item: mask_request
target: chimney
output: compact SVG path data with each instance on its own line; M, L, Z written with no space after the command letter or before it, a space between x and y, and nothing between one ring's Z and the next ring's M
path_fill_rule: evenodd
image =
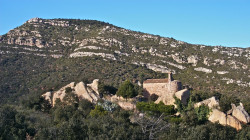
M173 81L172 73L170 72L168 72L168 79L169 83L171 81Z

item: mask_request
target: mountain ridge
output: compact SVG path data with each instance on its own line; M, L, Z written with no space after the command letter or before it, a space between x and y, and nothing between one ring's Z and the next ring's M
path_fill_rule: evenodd
M232 94L236 94L243 97L249 97L248 92L250 84L249 81L250 76L243 76L249 73L249 62L250 48L243 48L233 47L233 48L218 46L211 46L192 44L166 37L128 30L111 24L94 20L62 19L48 19L34 18L29 20L22 25L8 32L7 34L0 36L0 45L2 57L1 62L11 55L17 54L38 56L44 59L59 59L59 60L88 58L88 57L101 59L104 63L108 61L117 61L120 63L126 63L150 69L156 72L165 73L171 71L175 74L175 77L181 80L192 88L197 89L205 89L212 92L223 92ZM134 79L138 79L137 75ZM102 79L108 78L104 76Z

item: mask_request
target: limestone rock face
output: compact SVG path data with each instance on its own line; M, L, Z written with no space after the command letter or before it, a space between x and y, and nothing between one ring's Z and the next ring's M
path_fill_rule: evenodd
M188 101L187 101L190 95L190 93L188 89L184 89L182 90L181 90L175 93L175 96L179 99L180 99L183 104L186 105Z
M227 125L228 125L237 129L238 130L242 129L242 127L239 120L238 120L234 117L230 115L228 115L227 118Z
M52 103L51 96L52 96L51 92L47 92L41 96L45 98L45 100L48 100L50 104Z
M249 123L250 121L250 116L249 115L245 110L242 103L240 103L240 105L236 107L235 104L232 104L232 116L233 116L239 120L240 121L245 123Z
M226 125L227 123L227 118L226 114L222 112L217 109L212 109L211 113L210 111L210 115L208 119L208 120L214 123L217 122L219 122L219 124Z
M216 99L214 96L210 98L197 103L194 105L195 108L201 106L201 105L205 105L209 107L210 109L215 107L219 107L219 101L217 100Z

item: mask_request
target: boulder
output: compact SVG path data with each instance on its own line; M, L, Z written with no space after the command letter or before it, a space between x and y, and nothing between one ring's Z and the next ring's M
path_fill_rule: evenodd
M181 90L175 93L175 96L179 99L180 99L183 104L186 105L188 102L188 98L189 100L190 93L188 89L184 89L182 90Z
M242 127L240 121L238 120L234 117L230 115L227 115L227 125L228 125L238 130L242 129Z
M201 106L201 105L205 105L209 107L210 109L213 108L219 107L219 101L217 100L216 99L214 96L210 98L197 103L194 105L195 108Z
M232 116L233 116L239 120L240 121L245 123L249 123L250 121L250 116L249 115L245 110L242 103L240 103L240 105L236 107L235 104L232 104Z
M226 114L222 112L217 109L212 109L212 111L211 111L209 116L208 119L210 121L214 123L217 122L220 124L225 125L227 124L227 118Z

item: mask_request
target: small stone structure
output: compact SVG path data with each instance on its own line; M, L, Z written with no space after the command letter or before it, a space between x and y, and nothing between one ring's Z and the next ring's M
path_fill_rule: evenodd
M180 81L172 79L172 74L170 71L168 74L168 79L149 79L145 81L144 81L143 85L144 91L143 93L146 98L148 98L154 94L160 97L158 99L156 102L156 103L162 101L163 101L164 104L169 105L173 105L174 101L174 99L173 97L176 92L182 90L182 84Z

